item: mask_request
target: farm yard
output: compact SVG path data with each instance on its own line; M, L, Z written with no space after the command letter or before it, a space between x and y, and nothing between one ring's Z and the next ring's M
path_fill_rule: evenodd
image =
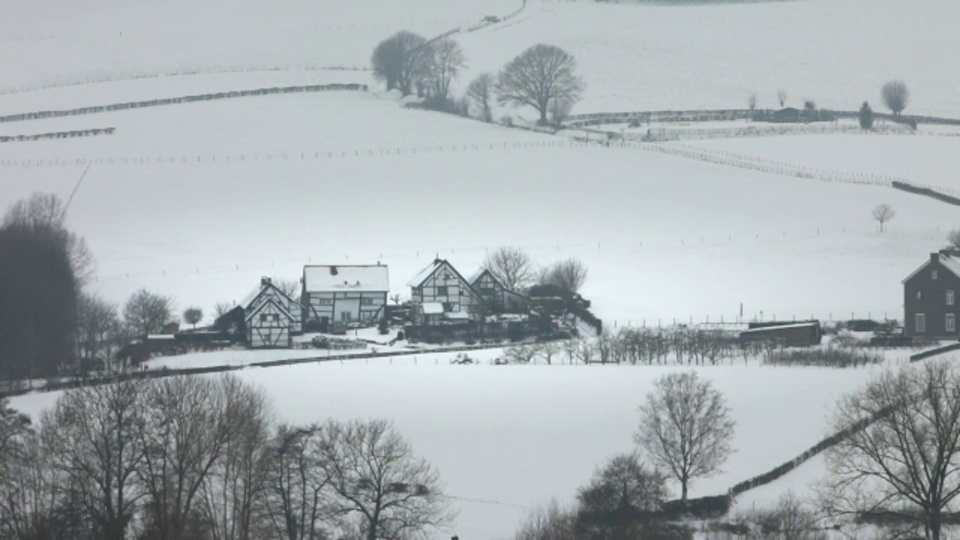
M529 129L535 113L494 104L492 123L404 106L416 100L385 89L369 69L371 51L378 41L404 28L431 37L453 31L469 61L451 88L459 97L475 74L497 71L526 47L541 42L559 45L574 55L587 88L572 114L638 111L745 109L753 92L764 109L775 109L778 89L788 89L787 107L811 100L824 109L855 111L865 99L880 113L879 87L894 76L909 81L913 100L904 113L960 119L959 74L917 60L960 56L955 24L960 6L939 0L920 5L902 0L814 0L679 6L558 0L282 2L234 1L229 18L212 2L89 0L47 3L13 0L0 7L0 31L7 46L0 56L0 116L283 87L350 85L349 89L232 97L31 120L0 122L0 138L96 130L96 135L0 143L0 211L40 190L70 201L65 223L86 240L98 263L89 290L120 306L141 287L174 299L175 312L202 305L209 326L215 303L234 305L263 277L296 282L308 265L388 265L390 291L410 300L409 279L438 258L468 274L499 246L521 247L540 266L575 257L589 266L582 292L608 331L688 327L730 322L904 318L904 279L946 243L948 233L958 226L956 206L889 187L894 178L954 195L960 192L960 127L921 125L915 130L885 122L867 136L853 119L766 129L772 124L742 120L577 126L538 131ZM372 345L381 356L320 362L317 350L226 350L154 357L144 365L149 372L223 366L267 394L278 418L287 422L387 418L439 472L457 519L431 538L510 538L525 514L554 498L566 506L605 459L633 448L641 401L660 375L693 369L725 395L736 421L734 452L719 474L693 483L691 498L724 494L734 485L789 461L829 435L834 403L889 369L917 369L905 347L879 351L880 363L842 369L725 358L717 365L583 365L561 355L553 365L511 362L508 343L469 353L471 364L460 365L459 353L409 349L404 342ZM828 468L819 454L785 476L735 497L730 515L772 506L787 491L808 498ZM9 405L36 418L63 394L57 390L16 396ZM870 211L883 203L897 212L881 233ZM674 142L638 142L649 131L688 132ZM897 34L925 36L908 46L889 38L890 20L897 20ZM310 363L266 368L250 364L299 359ZM831 346L800 350L816 356Z

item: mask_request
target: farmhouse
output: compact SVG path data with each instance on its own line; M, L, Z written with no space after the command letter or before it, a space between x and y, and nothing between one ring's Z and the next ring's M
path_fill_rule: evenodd
M351 323L374 325L383 317L390 287L389 282L388 266L379 264L373 265L309 265L304 267L302 284L301 307L305 329L327 331L331 325L343 325Z
M261 281L260 287L251 292L240 304L243 309L246 341L249 348L289 348L292 343L292 335L302 331L300 313L295 301L273 284L270 278L264 277Z
M913 337L927 337L939 339L957 339L960 335L957 328L957 317L958 311L956 303L957 291L960 291L960 252L947 250L931 254L929 260L903 280L904 296L904 327L905 335Z
M466 322L479 320L480 313L481 298L466 279L446 260L436 259L407 283L411 290L411 299L413 306L413 320L415 325L432 325L447 322Z
M504 286L500 280L488 269L482 268L470 277L469 282L473 289L480 297L486 307L486 312L507 313L526 313L529 308L529 298Z

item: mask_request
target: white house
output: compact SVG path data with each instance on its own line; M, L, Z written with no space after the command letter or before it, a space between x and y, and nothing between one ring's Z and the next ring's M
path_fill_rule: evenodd
M388 267L379 263L375 265L309 265L304 267L301 301L302 315L306 328L327 330L331 324L344 324L354 322L375 325L385 314L388 294L390 289Z
M483 301L469 283L447 260L437 259L412 278L408 284L411 289L411 298L414 308L414 319L416 324L438 324L443 321L462 322L479 318L480 310L473 309Z
M274 285L270 278L265 277L261 279L261 285L243 300L239 305L243 307L245 332L248 348L289 348L292 343L292 335L301 331L301 321L299 309L295 301L289 296Z

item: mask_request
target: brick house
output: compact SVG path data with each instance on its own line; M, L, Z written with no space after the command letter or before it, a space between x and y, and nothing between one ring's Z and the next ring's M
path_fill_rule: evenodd
M903 281L904 293L904 331L907 336L941 339L957 339L960 335L957 325L957 320L960 310L957 306L957 294L960 290L960 252L947 250L930 254L930 259Z

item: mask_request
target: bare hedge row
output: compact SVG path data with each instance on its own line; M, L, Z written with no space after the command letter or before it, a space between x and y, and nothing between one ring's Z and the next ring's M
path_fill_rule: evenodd
M0 143L25 142L43 140L81 137L105 135L112 135L116 128L110 127L108 128L99 128L45 133L28 135L0 136Z
M309 85L265 88L205 94L103 105L71 109L42 111L0 116L0 123L32 120L89 114L177 104L266 95L313 92L338 91L368 91L367 85L359 84L330 84L326 85Z
M658 111L644 111L582 114L569 116L564 123L566 127L583 127L600 125L629 123L635 121L650 123L655 122L700 122L746 120L752 119L758 112L747 109L720 109L716 110ZM960 125L960 119L955 119L939 117L903 115L897 119L913 120L918 124L947 125ZM837 118L859 119L859 111L829 111ZM875 118L894 119L892 115L880 113L875 113Z

